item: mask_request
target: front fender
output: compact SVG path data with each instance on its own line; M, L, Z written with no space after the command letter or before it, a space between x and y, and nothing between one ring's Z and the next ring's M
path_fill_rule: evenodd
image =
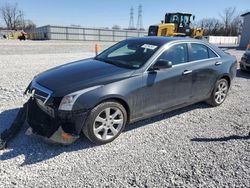
M137 97L138 99L138 91L142 86L142 77L140 76L136 76L134 77L133 77L116 82L105 85L96 89L90 91L79 96L75 103L73 107L73 110L81 110L85 109L87 110L91 109L103 101L111 99L119 99L126 103L128 107L132 110L131 112L140 110L142 109L136 109L139 108Z

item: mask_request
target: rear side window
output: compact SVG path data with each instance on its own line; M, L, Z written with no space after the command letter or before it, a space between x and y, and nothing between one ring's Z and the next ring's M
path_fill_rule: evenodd
M208 49L207 46L200 44L193 43L192 45L191 43L191 61L195 61L199 60L208 59L209 57Z
M208 48L209 58L213 58L218 57L210 48Z
M163 59L169 61L171 61L173 65L176 65L186 63L188 60L188 55L187 44L179 44L175 45L171 47L160 56L159 59Z
M191 61L194 61L206 59L218 57L210 48L206 46L207 45L193 43L192 45L191 43Z

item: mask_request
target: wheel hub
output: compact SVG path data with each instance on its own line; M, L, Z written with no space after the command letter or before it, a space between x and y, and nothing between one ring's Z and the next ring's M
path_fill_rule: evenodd
M227 83L223 82L221 82L218 86L216 91L215 94L215 101L219 104L221 104L225 99L227 94L228 88Z
M120 109L116 108L117 107L113 107L111 108L107 108L100 112L98 116L96 118L94 122L93 129L94 127L94 133L96 137L102 140L107 140L112 138L117 135L120 131L123 125L124 118L123 114Z

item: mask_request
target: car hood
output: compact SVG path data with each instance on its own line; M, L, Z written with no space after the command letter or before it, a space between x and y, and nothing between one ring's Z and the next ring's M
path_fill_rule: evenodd
M116 81L129 77L135 70L120 67L100 61L92 59L83 60L63 65L46 71L42 73L35 77L35 81L42 86L52 91L53 91L53 95L57 97L61 97L70 93L86 88L99 85L104 85Z

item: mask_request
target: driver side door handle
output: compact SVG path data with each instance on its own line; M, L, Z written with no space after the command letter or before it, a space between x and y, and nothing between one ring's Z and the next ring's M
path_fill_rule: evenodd
M183 75L187 75L192 73L192 70L185 70L183 73Z
M223 63L219 61L214 64L217 66L222 64Z

